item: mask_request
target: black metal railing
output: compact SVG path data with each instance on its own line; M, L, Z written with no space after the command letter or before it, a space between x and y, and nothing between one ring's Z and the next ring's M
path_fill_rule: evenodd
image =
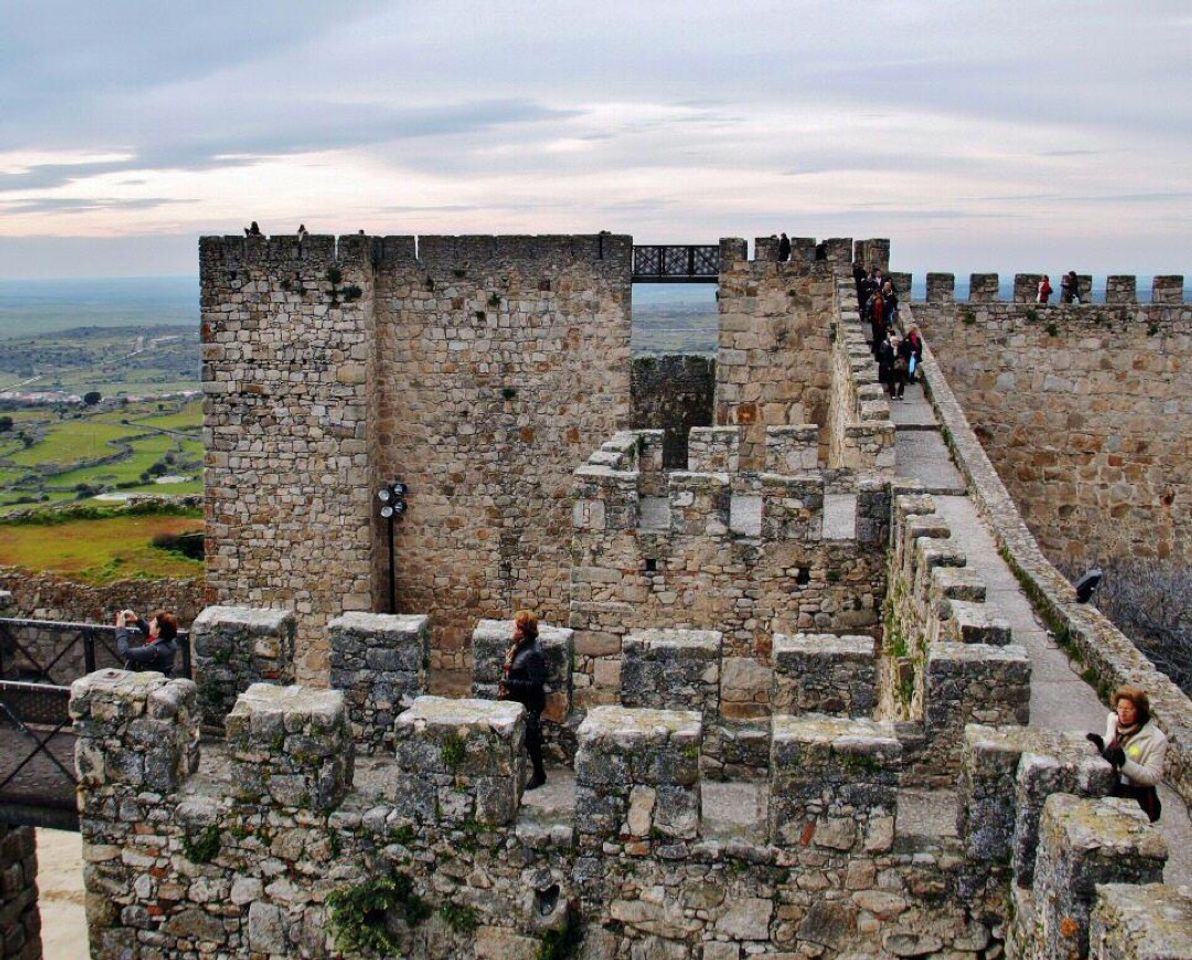
M718 282L720 269L720 249L718 245L634 245L632 282L653 283L705 283Z
M13 618L0 618L0 680L67 686L75 679L102 667L123 667L117 651L116 627L109 625ZM177 639L181 663L175 668L175 676L191 677L191 652L187 632L181 631Z
M78 829L75 805L74 737L69 714L70 684L76 679L103 667L122 667L117 651L115 626L13 618L0 618L0 751L0 822ZM180 632L178 639L180 662L174 675L191 677L191 654L188 634Z

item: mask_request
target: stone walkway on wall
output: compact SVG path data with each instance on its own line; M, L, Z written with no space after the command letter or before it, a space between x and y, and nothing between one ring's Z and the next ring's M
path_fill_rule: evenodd
M919 386L908 386L905 401L890 404L897 432L898 476L916 480L936 496L937 512L946 520L965 551L969 567L981 575L987 586L987 603L1012 626L1013 642L1026 648L1032 662L1031 726L1049 730L1103 733L1108 710L1099 700L1093 688L1081 679L1079 669L1056 644L1037 617L1005 561L999 556L993 536L971 499L963 494L964 485L939 432L934 415ZM1164 811L1159 826L1169 844L1170 858L1164 875L1168 884L1192 884L1192 826L1185 803L1166 786L1160 788Z

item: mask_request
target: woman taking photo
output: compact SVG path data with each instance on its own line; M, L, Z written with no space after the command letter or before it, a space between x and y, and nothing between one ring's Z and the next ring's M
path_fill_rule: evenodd
M546 664L538 642L538 622L536 616L526 609L515 613L515 627L512 641L505 658L504 677L501 687L501 698L521 703L525 708L527 717L525 743L533 768L532 777L524 787L528 791L536 789L544 784L546 779L542 753L541 713L545 705Z

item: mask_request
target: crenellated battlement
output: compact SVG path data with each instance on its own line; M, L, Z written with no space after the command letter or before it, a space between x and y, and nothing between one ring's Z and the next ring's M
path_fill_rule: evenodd
M1019 273L1014 275L1012 298L1009 302L1001 299L1000 276L996 273L972 273L970 277L968 303L1016 303L1033 304L1042 309L1060 307L1073 309L1094 306L1139 304L1137 276L1130 274L1111 274L1106 276L1102 284L1096 285L1091 274L1078 274L1076 290L1079 303L1063 303L1061 299L1061 274L1049 274L1052 290L1051 298L1047 304L1037 304L1038 289L1043 273ZM1156 306L1171 306L1184 304L1184 275L1154 275L1152 279L1149 304ZM931 304L957 303L954 273L930 272L926 274L925 302ZM900 274L895 288L905 297L911 290L911 274Z
M111 909L90 911L93 957L148 948L176 957L213 946L232 954L332 956L368 931L384 931L390 949L432 958L503 949L532 955L551 931L575 927L612 954L661 936L689 952L742 944L823 947L819 924L781 923L783 904L826 874L853 877L845 904L869 921L834 933L834 947L864 954L894 942L904 951L991 945L995 917L1013 923L1006 935L1022 956L1044 943L1055 957L1059 942L1104 935L1105 914L1132 896L1121 884L1159 884L1168 850L1134 806L1103 798L1114 776L1108 764L1072 735L970 725L963 733L955 831L932 837L916 832L915 795L904 792L905 748L898 725L861 718L780 715L769 721L768 776L760 783L717 784L703 777L699 760L707 730L698 711L609 706L592 709L579 727L574 786L536 803L523 791L524 708L507 702L419 697L394 720L392 750L365 760L355 758L342 692L257 684L241 694L229 717L226 748L209 742L198 766L191 750L198 731L192 683L108 669L76 682L71 701L80 743L82 828L90 865L86 883ZM690 914L674 905L700 886L721 893ZM384 921L346 912L343 905L367 892ZM1147 886L1164 905L1175 891ZM657 891L650 900L624 894L626 889Z

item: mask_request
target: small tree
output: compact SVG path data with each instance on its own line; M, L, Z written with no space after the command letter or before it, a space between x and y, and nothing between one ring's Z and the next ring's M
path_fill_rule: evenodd
M102 398L102 394L98 391L89 391L84 395L83 400L87 406L94 406L98 404Z
M1192 569L1177 563L1139 560L1119 560L1104 564L1104 577L1095 597L1095 605L1126 634L1149 660L1187 693L1192 694Z
M12 430L13 424L13 420L11 416L5 415L0 417L0 432L8 432Z

